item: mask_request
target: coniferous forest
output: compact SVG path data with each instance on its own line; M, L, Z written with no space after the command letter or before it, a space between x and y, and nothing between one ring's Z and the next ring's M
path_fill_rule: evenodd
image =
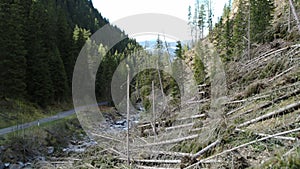
M103 26L110 23L93 7L92 1L75 0L42 0L38 1L26 0L3 0L0 4L1 26L0 31L0 50L1 84L0 91L2 98L6 98L25 99L38 104L43 107L60 102L71 100L71 89L73 70L78 55L86 40L96 31ZM136 44L134 40L126 38L115 46L109 53L112 54L125 52L124 51L129 43ZM114 35L122 37L126 36L125 33L115 26L110 25L111 31L116 32ZM107 64L115 65L116 59ZM109 42L101 42L109 46ZM97 96L105 95L102 93ZM106 66L115 69L109 65Z

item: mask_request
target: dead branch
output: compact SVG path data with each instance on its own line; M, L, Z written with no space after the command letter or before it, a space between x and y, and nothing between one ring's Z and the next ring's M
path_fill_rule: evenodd
M190 156L190 157L194 154L188 153L177 152L163 151L158 151L152 150L154 151L150 150L147 152L152 153L159 155L168 155L178 157Z
M171 168L167 167L169 168L158 167L154 167L144 166L136 165L137 168L144 169L180 169L178 168Z
M196 123L189 123L187 124L179 125L165 128L165 131L168 131L178 129L189 127L191 127Z
M250 60L246 62L245 66L254 62L256 62L260 60L261 58L262 57L268 54L269 53L274 51L275 50L277 49L272 49L268 51L259 55L259 56Z
M196 119L208 116L205 114L200 114L198 115L194 115L189 117L185 117L177 119L177 121L182 121L190 119Z
M241 110L246 107L245 105L240 107L239 107L233 110L232 110L226 114L228 116L240 110Z
M292 45L292 46L279 49L278 50L272 49L260 55L254 59L251 60L247 62L244 66L244 67L248 67L250 65L254 64L256 62L260 61L261 59L265 59L264 58L273 54L275 54L279 52L283 52L281 51L291 48L298 48L299 46L299 44L295 44L297 45Z
M192 119L196 119L208 116L205 114L198 114L200 115L195 115L188 117L183 117L175 120L178 121L182 121ZM151 122L147 121L148 122L145 122L142 124L138 126L138 128L151 127ZM165 123L168 121L163 120L165 121L161 121L161 123ZM156 122L156 124L159 124L159 122Z
M285 140L296 141L297 139L293 137L289 137L279 136L275 136L277 137L273 137L273 138ZM254 132L253 134L255 135L262 136L262 137L271 136L269 134L259 133ZM236 128L235 131L241 132L245 133L247 131L245 130L244 130Z
M115 149L111 148L108 149L107 150L107 151L111 151L111 153L115 153L119 155L120 156L124 157L124 158L128 156Z
M196 128L188 130L191 132L197 132L203 130L202 126L201 128Z
M193 155L192 157L195 159L202 155L204 153L217 145L222 141L218 139L219 140L217 140L209 145L198 152Z
M224 105L233 104L243 103L246 102L253 101L261 99L268 97L270 96L268 95L262 95L264 96L259 96L252 98L248 98L246 99L233 101L224 103Z
M287 73L296 67L294 66L293 66L288 69L282 72L269 80L267 81L270 82L271 82L283 75Z
M152 127L152 126L151 122L144 122L143 124L138 126L138 128L151 127ZM159 122L155 122L155 124L159 124ZM167 121L162 121L162 123L166 122Z
M205 103L210 101L210 99L201 99L203 100L193 101L187 102L184 104L190 104L201 103Z
M200 161L185 168L186 169L188 169L196 166L206 161L206 160L210 160L221 155L223 155L236 150L240 148L245 147L252 144L269 139L269 138L273 138L274 137L283 135L288 134L295 132L296 132L300 131L300 128L295 128L297 129L294 129L282 132L272 135L267 136L260 139L249 142L238 146L224 151L220 153L213 155L205 159L201 160Z
M138 163L151 163L166 164L177 164L181 163L181 160L158 160L152 159L154 160L149 159L151 160L147 159L135 159L133 158L132 157L131 162ZM127 159L123 158L118 158L118 159L123 161L127 161Z
M136 147L140 148L143 147L148 147L162 145L169 144L173 144L188 140L194 139L200 136L197 134L195 135L193 135L185 137L174 139L164 141L153 143L151 143L143 145L137 145Z
M133 158L134 162L147 163L154 163L169 164L177 164L181 163L181 160L152 160L138 159L134 159Z
M299 84L300 86L300 82L295 82L295 83L288 85L278 88L277 88L273 90L262 93L259 95L266 95L271 93L275 93L275 92L289 88L298 86Z
M94 136L99 137L110 140L122 143L124 142L121 140L120 140L107 136L94 133L90 133Z
M71 164L75 162L70 161L52 161L49 163L54 164Z
M291 110L291 109L295 109L300 107L300 102L296 102L296 103L291 104L285 107L280 109L266 114L258 117L254 119L247 121L237 126L238 127L242 127L247 126L254 123L270 118L271 116L278 115L282 114Z
M202 85L198 85L198 88L201 88L209 86L210 85L204 84L200 84Z
M290 97L296 95L300 93L300 89L296 89L295 91L291 92L280 97L272 101L267 102L260 105L256 108L255 108L248 110L247 111L233 117L231 118L236 118L238 116L244 115L252 112L255 111L265 108L266 108L272 105L273 104L289 98Z
M275 54L279 53L290 48L289 46L287 47L286 47L273 51L266 53L268 54L262 55L258 58L249 63L244 66L245 67L249 67L253 64L254 64L259 61L265 58L267 58L267 57L272 55Z

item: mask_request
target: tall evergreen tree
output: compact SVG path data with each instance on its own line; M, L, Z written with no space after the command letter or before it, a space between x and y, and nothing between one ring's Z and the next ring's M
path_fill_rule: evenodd
M58 15L57 26L57 31L56 36L58 37L56 43L60 53L61 59L62 59L66 74L67 78L67 81L69 89L71 88L73 72L74 67L77 55L78 55L77 51L75 51L75 49L72 31L67 22L67 18L62 10L60 10Z
M19 1L4 0L0 2L0 19L1 17L0 26L0 70L1 74L0 79L0 95L6 97L21 98L25 96L26 90L25 78L26 66L26 61L25 57L26 53L26 50L24 46L23 29L23 22L22 20L24 16L22 12L22 8Z
M182 48L181 41L177 41L176 49L175 50L175 54L177 58L183 59L183 52Z
M248 11L247 1L240 1L238 7L238 11L234 20L233 27L233 42L235 45L234 50L234 54L237 55L241 54L241 52L243 52L245 48L245 41L244 37L246 36L247 28L247 20L244 19L247 18L248 14L247 15Z
M262 38L263 32L271 25L270 22L272 18L272 14L274 9L274 0L264 0L266 1L258 0L250 0L251 5L250 12L251 23L250 32L252 36L251 37L251 41L258 42L264 42L264 38Z
M200 30L201 39L202 38L204 38L204 32L205 24L206 16L205 11L206 13L204 4L201 4L198 17L198 26Z
M28 50L27 59L27 72L26 76L27 82L27 89L30 100L38 103L43 106L45 106L53 102L53 88L49 68L49 61L47 49L46 50L47 45L46 39L43 39L45 34L44 30L48 30L43 26L47 25L47 16L44 9L39 2L33 2L32 8L29 19L30 27L29 37L30 41L26 46L32 50Z
M69 91L70 91L67 84L67 78L63 62L60 56L60 54L58 49L55 45L53 48L53 51L50 52L48 56L50 57L49 62L49 69L51 77L53 88L53 93L55 101L60 101L58 102L64 101L68 98L66 97L69 96Z

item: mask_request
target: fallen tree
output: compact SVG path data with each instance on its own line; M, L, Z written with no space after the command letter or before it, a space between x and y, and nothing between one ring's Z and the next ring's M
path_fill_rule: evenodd
M296 102L296 103L291 104L285 107L280 109L266 114L258 117L254 119L247 121L237 126L237 127L241 128L239 127L244 127L257 122L265 120L273 116L283 114L292 110L292 109L296 109L300 107L300 102Z

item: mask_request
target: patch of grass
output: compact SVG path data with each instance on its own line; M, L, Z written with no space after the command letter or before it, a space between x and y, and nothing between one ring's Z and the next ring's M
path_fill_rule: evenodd
M25 123L30 122L56 114L61 111L70 110L72 107L72 105L67 103L63 103L50 106L45 109L43 109L37 105L36 104L20 100L17 100L5 98L0 100L0 128L3 128Z
M262 82L258 81L259 82L255 82L249 85L246 89L244 93L244 95L246 98L254 95L260 93L260 91L266 87L266 84Z
M8 99L4 99L0 101L1 108L0 109L0 117L1 115L0 122L0 128L3 128L11 126L28 122L33 121L37 119L45 117L45 115L42 111L38 106L31 103L26 102L17 100Z
M285 157L283 157L283 154L278 155L265 163L257 168L270 169L276 169L287 168L296 169L300 168L300 148L296 149L294 153L292 153L289 155Z
M191 153L195 153L199 151L206 146L200 143L196 140L191 140L193 141L185 141L177 145L173 148L173 151L178 152Z
M19 131L5 135L1 140L1 145L5 146L5 150L0 154L0 160L4 162L8 162L15 163L19 161L27 161L28 158L32 158L38 156L47 156L47 147L51 146L55 147L55 153L61 153L61 148L67 146L70 140L81 140L83 135L85 135L75 115L69 117L37 126L32 127L21 131ZM8 159L7 157L13 157Z

